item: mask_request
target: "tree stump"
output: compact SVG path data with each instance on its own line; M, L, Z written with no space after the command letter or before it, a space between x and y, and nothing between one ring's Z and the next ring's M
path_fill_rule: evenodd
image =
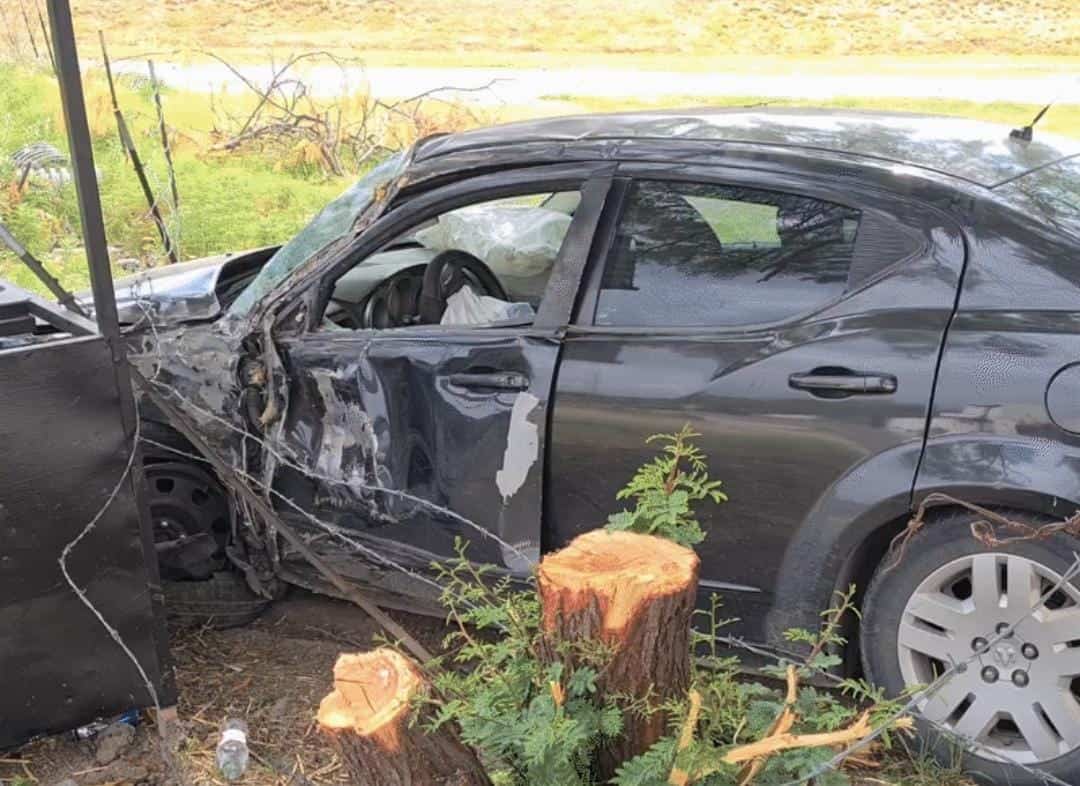
M406 657L391 649L381 648L369 653L340 655L334 667L334 690L322 700L317 716L320 727L336 747L353 784L357 786L411 786L417 784L432 784L436 786L490 786L490 782L475 753L460 740L455 729L445 725L435 732L429 732L418 723L410 726L413 699L426 693L429 686L419 668Z
M690 628L696 597L699 561L694 551L664 539L635 533L595 530L577 537L567 547L544 558L538 570L538 590L542 607L541 657L549 662L560 661L573 666L583 644L602 642L611 659L600 672L597 685L601 695L621 694L648 699L651 705L686 696L691 671ZM597 782L606 782L620 764L643 752L666 733L668 720L664 713L656 711L646 716L625 711L623 736L599 754L596 775Z

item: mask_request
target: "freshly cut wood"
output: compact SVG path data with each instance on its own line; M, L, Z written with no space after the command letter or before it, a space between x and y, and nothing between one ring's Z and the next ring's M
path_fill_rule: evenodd
M843 748L859 742L874 733L876 729L871 724L868 710L849 726L831 732L800 734L784 732L766 737L756 742L737 747L728 751L723 758L724 763L735 764L757 759L779 752L800 748L823 747L838 747ZM892 721L889 726L891 730L909 732L915 727L912 717L904 716Z
M606 649L607 662L597 678L600 695L620 694L645 699L657 707L667 699L686 697L691 670L690 629L698 582L699 561L694 551L662 538L634 533L597 530L580 535L565 548L544 558L538 570L538 589L542 607L541 657L550 662L579 663L583 652L596 649L597 642ZM668 717L658 709L650 714L624 712L624 730L619 740L600 753L597 763L597 782L606 782L621 763L645 751L666 732Z
M431 733L419 724L410 724L413 701L429 691L429 685L415 663L394 650L381 648L368 653L340 655L334 667L334 690L322 700L317 716L320 727L337 748L352 783L358 786L410 786L414 784L432 784L436 786L490 786L490 781L473 751L461 742L454 729L447 725Z
M795 665L789 665L786 672L786 680L787 688L785 700L782 710L774 719L765 737L768 738L789 733L796 720L795 708L798 697L798 671ZM748 786L757 776L763 768L767 759L763 756L759 758L738 759L746 762L738 777L738 786Z

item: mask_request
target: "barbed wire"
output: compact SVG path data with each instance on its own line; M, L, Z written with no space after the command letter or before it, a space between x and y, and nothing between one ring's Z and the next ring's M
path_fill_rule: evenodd
M929 684L912 693L904 703L878 723L868 734L853 742L803 776L786 782L781 786L805 786L842 767L851 759L893 729L902 717L916 717L954 744L1007 768L1015 768L1052 786L1072 786L1059 777L1036 766L1003 756L975 738L963 735L923 714L921 706L999 642L1015 634L1017 628L1047 607L1047 602L1080 573L1080 554L1075 553L1071 565L1022 617L1004 626L997 626L982 637L987 643L962 660L954 661ZM473 528L523 556L521 552L479 525L449 509L403 491L361 482L356 479L330 476L298 463L269 444L268 440L236 425L214 412L193 402L174 387L159 380L166 359L156 323L146 301L137 296L135 302L142 311L152 338L154 352L146 353L153 361L153 372L142 379L183 403L192 413L212 420L256 443L281 465L322 481L401 497L421 504ZM65 546L58 560L66 582L134 665L156 708L160 709L159 699L153 683L135 653L89 599L68 571L67 560L80 543L91 533L119 495L125 481L130 477L140 444L149 444L196 461L207 462L205 457L152 439L142 434L139 401L136 395L136 421L131 450L120 477L101 507L76 537ZM279 501L326 534L376 562L441 591L445 588L439 582L410 569L349 535L341 528L316 516L285 494L241 468L229 465L239 479ZM750 643L737 636L716 636L716 642L785 664L799 663L799 656L779 649ZM837 687L843 682L835 675L822 671L820 675Z
M196 403L172 386L154 381L155 386L177 399L191 412L207 418L231 431L255 442L280 464L295 470L305 476L334 485L397 498L421 507L461 524L503 547L532 566L537 562L535 558L501 538L489 529L447 507L406 491L364 481L357 477L341 477L329 475L307 465L303 465L274 447L267 439L237 425L216 413Z

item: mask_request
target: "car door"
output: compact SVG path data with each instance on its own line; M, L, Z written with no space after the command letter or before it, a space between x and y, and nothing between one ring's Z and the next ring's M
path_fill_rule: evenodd
M734 631L765 640L764 614L793 599L780 599L781 565L836 575L811 559L812 545L799 552L799 532L820 527L817 517L824 508L832 518L865 513L860 492L842 491L872 459L893 455L890 479L905 509L921 449L939 350L951 314L964 255L958 233L933 209L844 182L843 187L810 178L703 167L667 168L644 165L622 169L609 205L577 319L566 339L556 389L550 453L549 546L556 547L582 530L601 525L617 505L614 494L653 453L645 438L690 424L731 501L699 509L707 539L700 545L702 594L723 593L726 613L741 618ZM811 622L830 599L795 598L810 608ZM850 555L829 555L833 566Z
M344 574L411 596L422 590L415 578L434 562L454 555L456 538L466 539L470 558L525 576L539 555L544 463L550 395L561 342L598 218L610 183L613 166L580 164L499 173L469 179L410 198L374 224L320 286L330 309L306 331L278 337L277 347L287 380L287 409L281 425L282 440L306 471L280 466L276 485L298 503L292 517L309 532L313 547ZM342 297L354 298L371 271L401 273L406 256L426 261L424 243L455 249L463 242L496 269L512 301L517 287L536 292L534 319L490 324L416 324L375 329L328 323ZM526 216L521 236L504 236L505 222L476 207L524 197L531 199L525 209L564 229L555 245ZM553 256L545 284L538 285L536 247L547 247ZM580 193L569 209L537 195ZM515 277L518 254L532 254L526 276ZM360 300L356 310L367 312L370 301ZM549 221L561 209L566 221ZM298 558L291 569L304 570Z

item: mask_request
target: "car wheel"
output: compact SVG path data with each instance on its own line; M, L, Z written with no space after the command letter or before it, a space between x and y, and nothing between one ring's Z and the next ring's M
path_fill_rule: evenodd
M1080 542L1062 533L1045 540L1017 542L991 551L974 539L969 526L978 517L965 513L951 513L928 519L923 529L911 539L897 564L891 555L878 568L864 600L860 640L863 663L869 679L896 695L906 688L930 683L951 665L977 656L965 669L952 675L920 704L919 730L939 757L954 762L956 749L966 749L962 759L969 772L1012 784L1040 784L1046 781L1030 770L1041 770L1068 783L1080 783L1080 578L1064 586L1041 605L1038 601L1069 570ZM988 647L998 630L1016 624L1015 634ZM1034 517L1014 516L1031 524L1046 523Z
M269 605L270 601L255 594L240 575L231 571L218 571L205 581L163 581L166 612L169 619L181 627L192 626L225 629L246 625L255 620Z
M149 495L148 503L153 524L155 543L163 543L187 536L205 533L212 534L220 546L224 547L229 531L229 508L228 499L220 484L210 473L189 461L165 461L147 464L144 469Z

